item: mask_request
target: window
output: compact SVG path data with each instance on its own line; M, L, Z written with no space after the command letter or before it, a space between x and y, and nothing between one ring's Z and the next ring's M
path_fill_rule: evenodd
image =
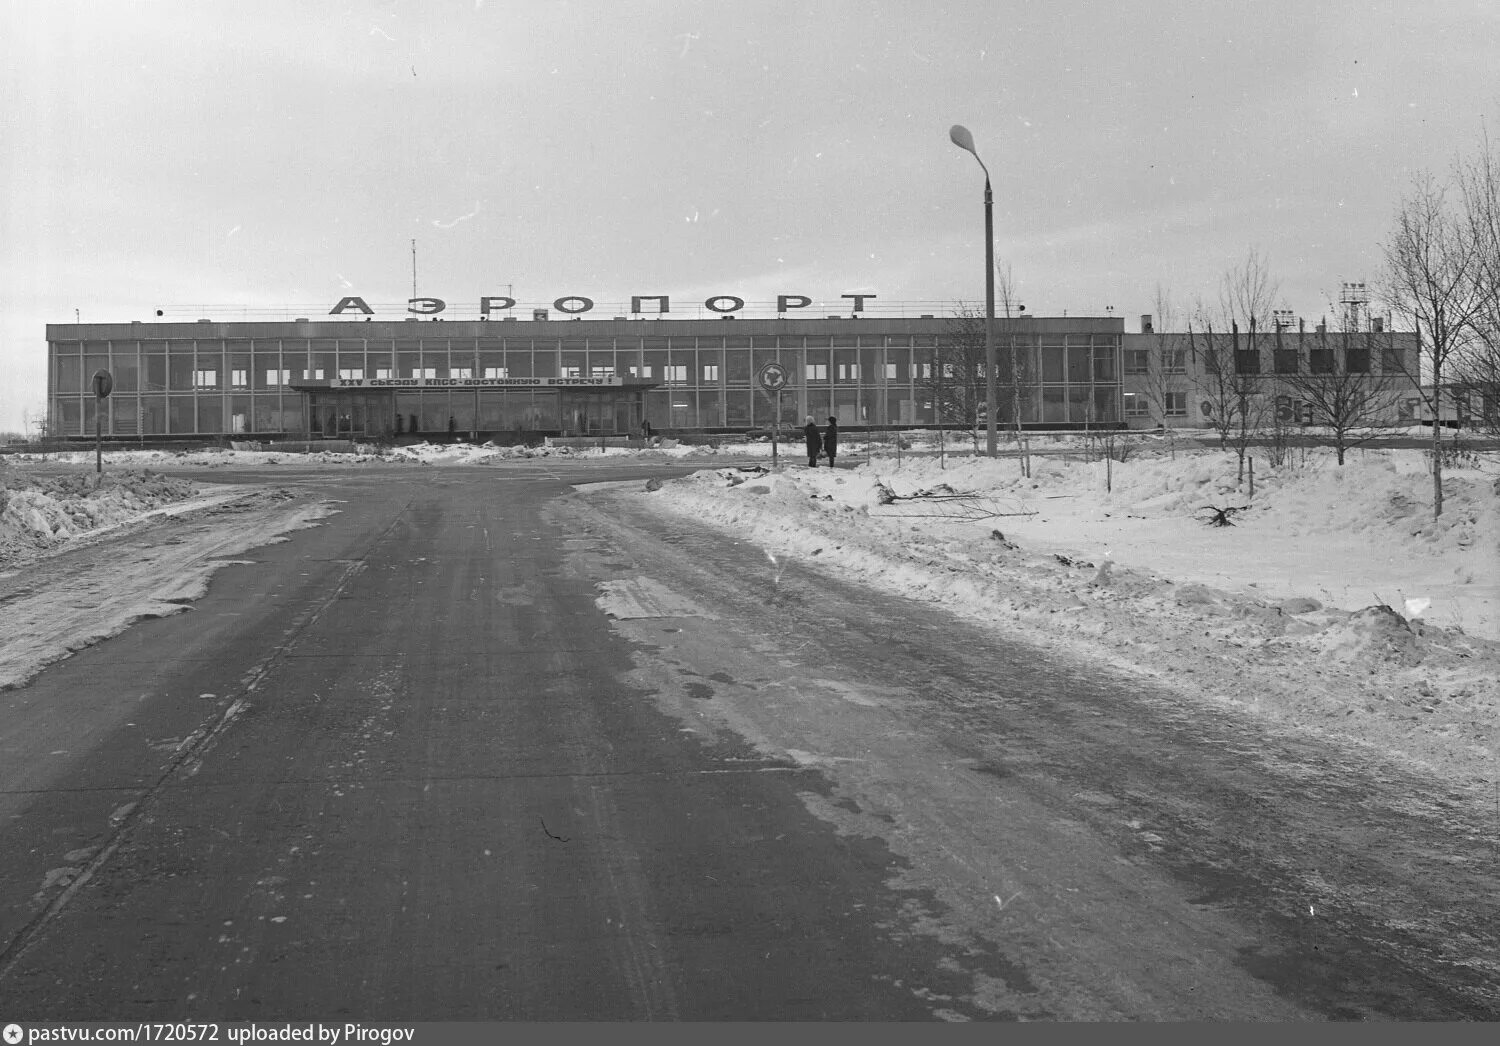
M839 363L837 367L838 380L858 380L859 376L859 363Z
M570 366L566 365L561 367L561 371L560 376L566 378L578 378L582 376L582 370L581 366Z
M338 372L340 379L347 380L361 380L364 376L363 368L340 368Z
M1116 381L1114 352L1112 348L1096 346L1093 351L1093 377L1096 382L1112 382Z
M376 368L374 372L374 379L390 379L393 373L391 368Z
M1062 386L1044 386L1042 390L1042 422L1047 423L1057 424L1068 422L1066 396L1066 388Z
M1065 364L1065 351L1062 347L1052 346L1044 346L1042 350L1042 380L1046 383L1060 383L1064 382Z
M1351 374L1370 374L1370 350L1365 347L1351 347L1346 350L1346 373Z
M1274 370L1276 374L1297 374L1299 370L1299 358L1297 349L1274 349L1273 353L1274 359Z
M1175 350L1164 350L1162 354L1163 358L1163 374L1186 374L1186 350L1177 349Z
M1071 347L1067 348L1067 370L1069 383L1081 385L1088 384L1090 380L1090 350L1085 347Z
M1124 416L1128 418L1148 417L1150 413L1149 406L1144 396L1139 393L1123 393L1123 408Z
M1309 369L1312 374L1330 374L1334 372L1333 349L1314 349L1309 352Z
M687 365L668 365L663 368L664 372L664 380L668 382L685 383L687 380Z
M470 379L474 376L472 367L450 367L450 377L458 379Z
M1169 391L1165 393L1165 408L1164 412L1167 417L1181 417L1187 415L1187 393L1183 391Z
M885 364L885 377L889 380L897 380L899 375L898 370L898 364L889 362Z
M292 371L288 369L269 369L265 370L266 387L286 386L290 384Z
M648 380L652 378L653 374L653 367L650 365L641 366L631 365L626 368L628 376L639 379Z
M720 366L717 364L709 364L702 367L702 377L705 382L718 382L720 375Z
M198 370L194 372L194 387L201 388L207 388L216 387L218 383L217 375L217 371L213 370Z
M247 388L249 383L248 370L244 369L235 369L231 371L231 386L237 388Z
M824 363L806 364L806 380L824 381L828 380L828 364Z
M1144 375L1149 373L1149 350L1143 350L1131 349L1124 352L1124 368L1126 374Z
M1383 373L1390 374L1402 374L1406 373L1405 363L1401 349L1389 342L1382 346L1382 358L1381 365Z
M613 366L605 365L593 365L590 369L590 376L594 378L609 378L615 376L615 370Z
M1260 373L1260 354L1258 349L1234 350L1235 373L1245 375L1255 375Z
M931 379L932 375L932 364L928 363L922 363L914 365L914 370L918 379Z
M483 373L484 378L508 378L508 368L502 367L485 367Z

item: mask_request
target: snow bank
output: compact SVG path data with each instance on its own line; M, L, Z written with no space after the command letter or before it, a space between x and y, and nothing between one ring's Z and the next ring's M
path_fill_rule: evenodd
M1492 459L1445 471L1445 513L1432 519L1432 481L1420 451L1369 451L1352 454L1343 468L1321 453L1257 471L1253 497L1232 453L1180 450L1110 462L1072 457L1034 458L1031 477L1022 476L1017 459L960 458L945 468L930 458L881 459L850 469L712 469L628 495L656 509L704 521L765 547L776 571L794 564L843 574L1003 629L1010 634L1154 680L1209 702L1228 702L1288 725L1369 743L1459 776L1494 778L1500 704L1500 470ZM1232 508L1231 526L1208 527L1203 507Z
M193 497L198 489L189 482L144 470L112 471L101 476L84 472L55 475L34 475L14 467L0 466L0 564L31 552L49 549L71 538L108 526L128 521L156 508Z

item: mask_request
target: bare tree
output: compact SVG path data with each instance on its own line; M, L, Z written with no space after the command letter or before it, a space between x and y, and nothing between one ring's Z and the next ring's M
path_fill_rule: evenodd
M1189 350L1192 356L1192 383L1194 392L1201 398L1201 410L1209 425L1217 432L1221 449L1226 447L1232 424L1234 406L1237 400L1233 385L1234 373L1227 336L1214 330L1214 320L1205 314L1200 306L1196 317L1188 322L1187 335Z
M1010 263L997 260L995 264L996 272L995 290L997 303L1007 319L1024 310L1024 305L1020 304L1018 287Z
M22 421L24 434L27 440L45 440L51 433L48 409L39 406L23 411Z
M985 424L983 412L986 389L984 370L986 360L985 339L985 314L963 303L949 321L934 350L932 373L917 384L932 396L938 423L950 423L970 430L977 448L980 428Z
M1010 426L1021 453L1022 474L1029 478L1031 471L1028 445L1023 436L1023 399L1028 398L1032 380L1030 361L1033 357L1031 339L1017 333L1013 325L1008 322L1004 355L997 354L997 388L1008 385L1010 390ZM1007 321L1021 315L1026 307L1018 301L1018 287L1009 262L996 262L996 299Z
M1390 414L1399 375L1387 373L1385 367L1392 354L1381 352L1380 336L1374 332L1343 329L1331 345L1325 324L1318 327L1316 347L1309 352L1306 369L1299 365L1296 373L1278 374L1277 383L1301 399L1313 425L1326 429L1327 436L1316 437L1334 447L1338 465L1344 465L1347 449L1365 443L1379 433L1379 427Z
M934 350L932 372L916 384L931 395L939 423L947 423L969 430L977 448L980 432L984 425L987 392L984 312L962 303L947 325ZM1031 351L1024 336L1012 331L997 345L996 374L997 389L1009 386L1011 403L997 405L1001 419L1008 413L1019 441L1023 417L1022 398L1029 381ZM1012 309L1007 288L1007 315ZM1023 470L1030 470L1023 461Z
M1155 290L1153 336L1146 351L1145 374L1140 387L1153 416L1171 439L1167 422L1174 405L1185 404L1190 387L1185 358L1187 350L1181 347L1180 335L1173 333L1178 327L1179 316L1169 290L1158 284Z
M1273 337L1273 369L1275 377L1271 386L1268 416L1270 431L1268 454L1272 466L1278 468L1287 462L1292 441L1297 437L1298 418L1292 390L1286 385L1284 375L1288 373L1285 364L1288 351L1292 360L1297 361L1303 340L1300 321L1297 347L1286 350L1283 323L1276 322ZM1300 362L1292 369L1300 370Z
M1209 424L1218 434L1221 448L1233 447L1237 453L1240 477L1242 481L1248 447L1267 419L1268 408L1260 377L1258 332L1252 324L1243 343L1238 324L1231 320L1229 333L1215 332L1211 319L1200 319L1204 329L1197 329L1190 323L1188 333L1189 347L1194 356L1193 381L1195 392L1201 397L1200 408Z
M1279 292L1279 281L1271 279L1268 261L1257 248L1251 247L1244 261L1226 271L1220 279L1219 303L1220 313L1225 324L1236 323L1243 329L1265 331L1272 328L1273 311Z
M1242 476L1247 447L1268 414L1260 374L1264 332L1272 327L1275 302L1280 284L1271 278L1268 260L1253 246L1243 261L1225 271L1220 280L1217 314L1209 310L1201 301L1195 306L1195 320L1189 326L1189 346L1194 358L1194 388L1202 397L1200 408L1219 435L1221 447L1235 446Z
M1442 389L1450 367L1476 340L1484 305L1482 250L1473 225L1449 200L1448 189L1427 173L1417 178L1399 203L1390 240L1384 245L1385 269L1380 282L1386 305L1416 331L1421 341L1419 373L1413 377L1433 418L1434 516L1440 516L1443 508L1441 425Z
M1484 133L1477 155L1460 164L1457 176L1462 200L1462 210L1477 254L1476 311L1472 339L1465 340L1454 353L1450 372L1453 376L1455 392L1464 399L1471 414L1489 433L1500 434L1500 157Z

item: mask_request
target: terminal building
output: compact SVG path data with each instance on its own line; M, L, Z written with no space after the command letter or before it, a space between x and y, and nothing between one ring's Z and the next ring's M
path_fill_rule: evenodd
M835 417L846 430L937 425L932 387L938 355L952 331L952 319L931 314L916 317L547 319L451 320L344 318L274 322L143 322L48 325L50 436L93 437L96 406L102 402L101 433L110 439L353 439L474 438L510 442L562 435L637 435L647 422L655 433L765 432L778 422L800 428L806 416ZM1039 380L1026 391L1021 413L1027 427L1063 428L1122 425L1119 363L1124 323L1116 317L997 319L997 343L1032 360ZM779 395L763 389L757 375L774 361L789 378ZM102 369L112 377L112 393L102 401L95 395L91 377ZM1010 424L1012 396L1004 395L1001 411Z
M553 318L536 309L532 319L453 320L334 317L273 322L142 322L48 325L50 437L92 438L98 406L101 435L115 440L466 439L532 443L544 437L667 434L767 432L833 416L846 431L937 427L944 381L952 381L962 325L954 316L843 315L818 318ZM1213 424L1205 389L1230 368L1250 400L1274 404L1278 419L1308 422L1295 377L1358 371L1381 385L1391 404L1383 423L1407 421L1417 394L1418 337L1390 332L1367 317L1356 340L1283 322L1272 332L1205 337L1153 330L1152 317L1142 316L1140 333L1125 333L1120 317L1021 317L996 319L1000 424L1034 430L1205 427ZM768 363L778 363L787 380L779 394L765 390L757 378ZM113 392L101 401L91 380L98 371L109 372ZM1007 380L1012 353L1024 380L1018 391ZM972 360L974 326L966 331Z

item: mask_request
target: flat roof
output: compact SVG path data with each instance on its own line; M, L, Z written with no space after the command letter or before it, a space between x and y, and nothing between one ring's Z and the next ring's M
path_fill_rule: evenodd
M415 319L393 320L326 318L289 321L233 321L85 323L47 324L47 341L107 340L160 340L250 338L348 339L549 337L754 336L827 334L832 330L852 334L863 330L896 334L929 334L942 332L956 318L951 316L873 317L675 319L650 317L628 319L468 320ZM1035 317L995 318L997 332L1124 334L1123 317Z

